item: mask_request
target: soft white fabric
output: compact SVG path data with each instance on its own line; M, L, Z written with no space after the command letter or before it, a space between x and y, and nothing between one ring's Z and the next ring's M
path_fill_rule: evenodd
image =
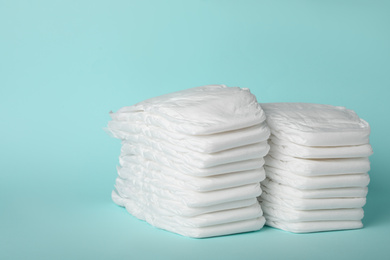
M198 168L206 168L235 162L263 157L269 152L269 146L266 141L230 149L210 154L186 150L177 151L174 145L165 144L162 142L148 140L145 142L140 143L132 142L122 142L121 156L135 154L156 153L159 159L162 155L172 161L178 162L181 164L186 164Z
M124 199L113 192L112 196L114 201L122 201L119 203L126 207L127 211L134 216L149 223L153 226L186 236L197 238L211 237L258 230L262 228L265 222L261 209L257 204L247 207L210 213L187 218L173 215L164 215L164 212L157 211L157 213L152 210L160 210L164 207L147 207L141 201L128 199Z
M299 158L314 159L344 158L348 158L367 157L373 154L372 148L370 144L366 144L349 146L331 146L319 147L305 146L296 144L289 141L282 140L273 135L270 138L270 144L271 148L270 152L277 153Z
M278 219L279 222L296 222L313 221L317 221L352 220L361 220L364 216L364 212L362 208L344 209L336 209L314 210L297 210L273 204L266 201L261 201L261 207L264 212L264 216L268 219L269 218Z
M283 196L288 196L292 198L296 198L298 199L303 198L307 199L328 198L346 198L365 197L368 191L367 187L355 187L335 188L313 189L299 189L273 181L268 178L262 182L261 185L262 190L268 193L273 195L278 196L278 194L283 194Z
M367 157L360 158L324 159L304 159L288 156L278 153L270 153L265 157L266 165L274 167L280 169L284 170L289 171L298 175L312 176L329 175L335 175L353 173L367 173L370 169L370 163Z
M265 166L266 174L269 178L276 182L293 187L299 189L322 189L335 188L358 187L365 187L370 183L370 178L367 173L355 174L326 175L322 176L304 176L292 173L288 171L283 170L268 166Z
M370 128L367 122L359 118L354 111L342 107L318 104L300 103L262 103L261 105L265 112L267 119L267 123L271 129L272 134L283 140L287 140L294 143L307 146L339 146L360 145L369 143Z
M294 233L307 233L312 232L333 231L337 230L358 229L363 227L362 221L358 220L334 221L320 221L298 222L288 222L280 221L269 216L267 218L266 225Z
M176 200L190 207L205 207L238 200L242 200L256 197L260 195L262 191L259 183L249 184L232 188L206 192L200 192L184 190L177 186L167 183L156 182L147 178L130 182L119 178L116 179L116 189L122 194L128 196L132 196L132 194L137 193L137 196L142 196L149 197L154 194L169 200Z
M131 201L133 200L127 200L125 203L125 207L131 211L135 211L133 206L136 205L137 208L143 212L137 212L137 215L148 215L147 221L152 224L157 218L160 221L168 222L171 225L177 225L181 227L204 227L211 226L252 219L260 217L263 215L260 205L257 203L250 206L227 210L208 213L199 215L192 217L184 217L176 215L159 207L152 207L146 206L145 201L141 200Z
M260 157L260 158L253 159L225 164L207 168L199 168L193 167L189 165L174 161L170 158L161 153L157 153L157 152L146 149L134 149L135 155L142 156L146 159L160 164L182 173L194 176L211 176L235 172L252 170L261 168L264 164L264 159ZM131 163L131 159L132 155L128 155L119 157L120 165L125 167Z
M217 225L198 228L189 228L177 226L170 226L170 222L160 223L162 222L154 222L154 226L185 236L196 238L202 238L220 236L255 231L259 230L264 226L265 222L265 218L263 216L253 219L233 222Z
M267 140L271 132L265 122L244 128L207 135L189 135L170 131L166 129L152 125L145 124L144 122L138 121L121 121L113 120L108 123L108 126L106 132L116 138L133 142L138 142L147 138L161 142L173 144L178 151L186 151L191 150L204 153L213 153L241 146L261 142Z
M330 198L312 199L294 198L290 197L286 194L279 193L277 196L268 193L264 190L261 196L261 200L263 200L273 204L297 210L306 210L329 209L352 208L360 208L364 206L366 202L366 197L346 198Z
M189 207L178 201L165 199L155 194L150 194L150 202L153 206L162 208L171 213L179 216L188 217L192 217L208 213L246 207L253 205L258 203L256 198L252 198L243 200L239 200L205 207ZM129 196L122 194L116 189L112 193L112 198L115 203L120 206L124 207L127 200L138 200L137 196L133 194Z
M141 158L136 158L134 155L128 158L135 160L133 162L128 164L127 167L117 167L118 175L123 179L132 181L137 177L138 179L144 176L154 180L156 182L167 182L176 186L178 186L185 190L191 190L201 192L217 190L235 187L255 183L259 183L265 179L265 172L263 168L219 175L204 177L199 177L183 174L166 167L157 164L152 161L148 161Z
M170 131L193 135L204 135L235 130L259 124L265 120L265 115L254 95L250 93L249 89L234 87L227 87L223 85L210 85L185 90L149 99L129 107L123 107L116 112L111 114L112 118L117 121L135 122L140 121L166 129Z

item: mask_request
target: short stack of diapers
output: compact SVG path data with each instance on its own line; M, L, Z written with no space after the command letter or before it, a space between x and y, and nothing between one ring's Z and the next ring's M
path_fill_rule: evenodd
M271 149L265 160L265 168L267 177L262 183L263 193L259 199L265 216L267 225L288 231L298 233L362 228L363 208L366 202L367 186L369 182L369 176L370 164L368 158L373 152L369 143L370 128L368 123L358 117L356 113L343 107L338 107L326 105L299 103L267 103L261 105L267 115L267 123L271 130L271 136L269 142Z
M189 237L209 237L257 230L261 229L265 221L262 210L256 198L261 194L260 182L265 179L264 165L264 157L269 151L268 139L271 133L265 122L265 115L253 94L247 89L217 85L211 85L186 90L146 100L135 105L122 108L111 114L112 119L109 123L107 129L110 134L123 141L119 160L118 175L112 197L115 203L126 208L132 215L157 227Z

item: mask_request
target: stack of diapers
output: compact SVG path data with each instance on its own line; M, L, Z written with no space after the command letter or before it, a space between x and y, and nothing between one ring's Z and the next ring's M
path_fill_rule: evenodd
M257 198L261 193L260 182L265 179L264 162L263 158L269 151L267 140L271 133L265 122L265 115L255 97L249 90L236 87L227 87L223 85L210 85L190 89L150 99L128 107L124 107L111 114L112 120L108 123L107 131L113 136L122 140L122 146L119 160L118 175L112 197L115 203L126 208L129 213L157 227L186 236L199 238L217 236L259 230L264 226L265 219Z
M370 163L368 158L372 153L372 149L369 143L370 128L367 122L359 118L355 112L342 107L326 105L299 103L267 103L261 105L267 115L267 123L271 130L270 145L270 151L265 160L265 168L267 177L262 183L263 194L259 197L267 225L288 231L299 233L362 228L363 208L366 202L367 186L370 179L367 173L370 169Z

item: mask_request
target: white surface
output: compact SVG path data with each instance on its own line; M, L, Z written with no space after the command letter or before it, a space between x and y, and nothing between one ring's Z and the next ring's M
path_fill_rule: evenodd
M210 85L185 90L149 99L129 107L124 107L111 115L114 120L133 122L140 121L166 129L175 132L193 135L204 135L211 134L244 128L259 124L265 121L265 114L257 102L256 98L249 90L236 87L227 87L223 85Z
M265 158L266 164L273 167L291 172L298 175L311 176L330 175L334 175L354 173L367 173L370 169L370 162L367 157L359 158L349 158L327 159L305 159L297 158L289 156L274 152L275 153L269 153Z
M287 231L295 233L307 233L312 232L333 231L337 230L356 229L364 227L360 220L355 220L333 221L320 221L298 222L283 222L277 219L273 219L272 217L268 216L266 223L267 225L281 229Z
M264 158L260 157L253 159L225 164L207 168L198 168L182 163L173 161L162 153L157 152L149 150L143 150L142 154L140 149L139 151L138 156L142 156L149 161L153 161L164 166L180 172L184 174L195 176L211 176L229 173L236 172L252 170L261 168L264 164ZM121 166L126 166L132 163L133 155L127 155L125 156L120 156L119 160Z
M354 111L341 107L327 105L303 103L262 103L261 105L265 112L267 117L267 122L271 130L272 134L283 140L287 140L297 144L309 146L334 146L357 145L365 144L369 143L370 128L367 122L359 118Z
M204 177L199 177L183 174L182 174L167 167L162 166L151 161L147 161L140 158L135 158L135 156L131 156L130 158L134 159L133 163L128 163L126 167L117 167L118 175L122 178L131 181L136 180L137 176L139 178L144 176L152 179L156 182L167 182L175 185L185 190L189 190L201 192L218 190L240 186L253 183L259 183L265 179L265 172L263 168L219 175Z
M191 150L204 153L213 153L249 144L257 143L267 140L271 132L265 122L241 129L222 132L216 134L202 135L190 135L177 132L167 129L148 124L142 121L119 121L114 118L107 125L106 132L116 138L129 141L141 142L148 138L160 142L175 145L175 148L179 151L184 151Z
M262 190L266 191L267 193L276 195L281 194L285 195L290 197L299 199L300 198L310 199L317 198L345 198L364 197L367 195L368 189L367 187L354 187L334 188L312 189L299 189L292 187L288 185L284 185L276 181L272 181L269 177L266 180L262 181L261 186Z
M223 203L211 206L203 207L189 207L179 201L165 199L154 194L151 194L149 197L153 199L149 202L152 206L159 207L171 213L179 216L188 217L192 217L208 213L233 209L245 207L253 205L258 203L258 199L254 198ZM132 200L137 199L136 195L128 196L121 194L116 188L112 193L112 198L115 203L119 206L124 207L127 200Z
M230 149L210 154L208 153L203 153L187 150L178 151L174 145L165 145L160 142L149 140L148 144L127 141L122 143L121 154L120 156L133 155L131 154L145 155L145 157L154 159L154 161L159 161L163 157L175 163L184 164L197 168L207 168L225 164L264 157L269 152L269 146L266 141L261 142ZM147 153L151 153L150 155L146 156Z
M372 148L370 144L357 145L349 146L326 146L320 147L299 145L286 140L282 140L273 135L270 138L271 152L275 152L290 156L299 158L316 159L327 158L325 159L334 158L346 158L367 157L373 154Z
M144 196L147 200L152 201L151 196L156 195L165 199L179 202L190 207L205 207L233 201L249 199L260 196L261 192L260 183L256 183L224 189L205 192L199 192L187 190L173 184L166 182L155 181L155 180L144 177L130 181L123 180L119 177L117 177L115 187L120 193L118 194L128 197L135 195L139 197Z
M361 220L364 216L364 212L362 208L344 209L336 209L314 210L297 210L273 204L264 201L260 203L265 215L266 219L268 216L281 222L293 222L316 221L351 220Z
M352 208L360 208L364 206L366 202L366 197L346 198L327 198L313 199L293 198L288 196L287 194L279 193L276 195L267 193L265 190L261 195L261 200L263 200L273 204L297 210L306 210L329 209Z
M335 188L358 187L365 187L370 183L370 178L367 173L353 174L326 175L322 176L305 176L294 174L288 171L283 170L268 166L265 166L266 174L269 178L276 182L293 187L299 189L322 189Z
M211 213L200 215L193 217L185 218L175 215L165 215L165 211L161 211L163 208L159 206L153 207L146 207L147 204L142 200L124 199L113 191L112 196L114 201L118 201L125 206L128 212L138 218L147 222L156 227L180 234L186 236L197 238L210 237L245 232L258 230L262 228L265 222L260 206L257 203L245 208L237 208L232 210L220 211L216 213Z

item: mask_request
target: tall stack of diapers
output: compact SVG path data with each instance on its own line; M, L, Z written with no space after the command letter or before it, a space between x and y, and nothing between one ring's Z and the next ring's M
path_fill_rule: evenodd
M112 197L115 203L126 208L134 216L160 228L186 236L195 237L209 237L257 230L261 229L265 221L262 210L256 198L261 194L260 182L264 180L263 158L269 151L268 139L271 133L265 123L265 114L257 102L256 97L247 89L217 85L211 85L186 90L150 99L129 107L124 107L111 114L112 119L109 123L107 129L113 136L122 140L119 171Z
M261 105L267 115L267 123L271 130L271 136L269 142L271 149L265 160L265 168L267 177L262 183L263 193L259 199L268 225L285 230L298 233L361 228L364 213L362 208L366 202L367 186L369 182L369 176L370 164L368 158L373 152L369 143L370 128L368 123L358 117L356 113L343 107L338 107L326 105L299 103L269 103Z

